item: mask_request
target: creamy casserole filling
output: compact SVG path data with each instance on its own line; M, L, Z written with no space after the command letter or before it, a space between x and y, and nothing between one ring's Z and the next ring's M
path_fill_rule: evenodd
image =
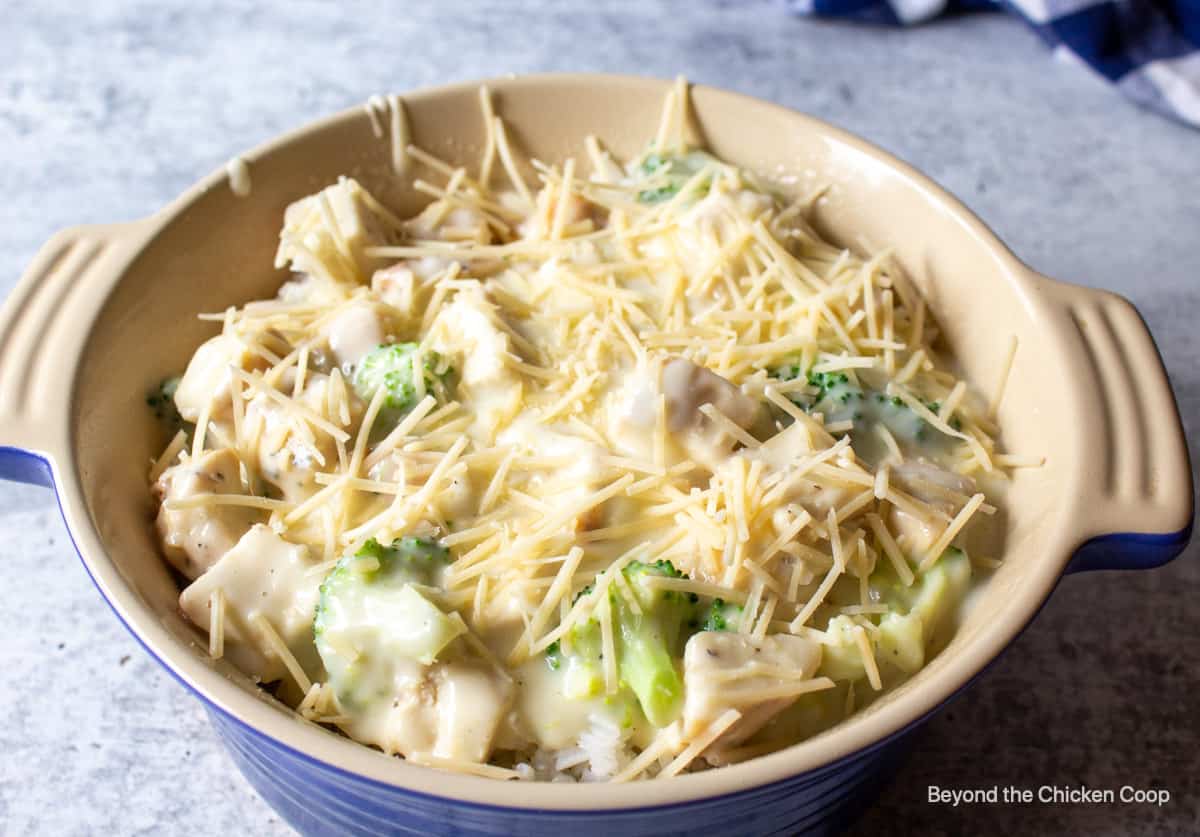
M415 218L399 218L346 177L286 209L276 265L291 272L276 296L208 316L222 326L157 400L181 425L151 473L164 556L186 582L180 608L209 638L210 650L265 685L307 719L416 762L502 778L569 780L657 778L765 754L830 727L918 671L951 634L968 588L992 559L964 551L971 524L995 511L986 495L1018 461L997 451L994 409L951 372L937 352L938 332L917 288L881 253L864 257L823 240L806 220L815 196L787 203L751 174L687 143L685 87L669 95L658 135L638 158L621 163L588 137L585 157L556 167L534 162L537 184L522 179L505 129L484 93L488 142L478 171L453 167L412 146L398 148L432 202Z

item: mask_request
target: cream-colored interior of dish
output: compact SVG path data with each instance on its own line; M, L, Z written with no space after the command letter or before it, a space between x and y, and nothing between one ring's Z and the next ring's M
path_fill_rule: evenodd
M248 197L236 197L223 177L211 179L208 191L187 203L135 261L100 315L76 383L75 426L78 466L94 524L123 576L173 633L207 662L206 641L178 614L178 588L162 562L151 525L153 508L144 487L146 467L165 442L143 400L153 383L183 367L196 346L217 331L193 315L272 295L285 276L270 270L280 218L286 205L348 173L403 214L413 214L427 200L392 175L389 142L375 136L366 113L354 113L324 123L299 139L247 158L252 188ZM875 713L970 646L977 633L1013 603L1032 564L1042 558L1042 535L1057 525L1055 486L1067 484L1064 466L1077 454L1072 427L1045 419L1071 413L1053 349L1042 341L1054 339L1036 320L1038 306L1024 298L1005 261L932 194L916 201L906 176L790 113L758 106L752 131L738 117L738 100L700 91L693 97L698 129L716 155L775 180L782 189L803 193L822 183L831 187L815 214L819 227L832 241L849 246L890 247L907 273L926 294L965 377L986 394L1000 377L1014 334L1020 342L999 418L1007 451L1046 458L1042 469L1016 471L1003 509L994 520L994 541L1003 545L1004 564L982 589L950 647L917 677L867 710ZM616 79L626 92L552 85L536 90L516 84L498 90L496 102L523 153L552 162L577 154L582 135L597 134L620 156L636 156L657 123L662 88ZM414 143L453 163L473 165L484 137L473 87L452 95L409 101L406 112ZM254 686L223 661L214 665L249 689Z

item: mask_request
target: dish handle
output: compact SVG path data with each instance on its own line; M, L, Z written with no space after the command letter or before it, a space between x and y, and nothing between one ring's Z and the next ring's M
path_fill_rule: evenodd
M52 463L67 450L70 438L70 415L74 368L95 315L116 279L146 240L147 220L132 223L77 226L60 231L44 244L0 308L0 478L53 487Z
M1186 440L1174 395L1158 349L1142 316L1129 300L1109 292L1069 285L1039 277L1066 323L1062 331L1070 343L1067 354L1073 387L1083 408L1077 429L1084 446L1086 471L1078 498L1064 498L1064 508L1073 508L1081 543L1067 568L1067 572L1107 569L1145 569L1161 566L1182 553L1190 538L1194 514L1192 475Z

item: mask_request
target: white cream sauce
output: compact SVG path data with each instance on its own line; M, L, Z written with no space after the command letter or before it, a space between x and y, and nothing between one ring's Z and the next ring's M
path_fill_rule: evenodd
M245 160L240 157L234 157L226 163L226 171L231 190L239 198L247 197L251 194L252 186L249 168Z
M265 641L255 623L256 617L263 615L312 679L323 673L310 636L321 577L309 572L313 563L306 547L285 541L266 525L256 524L212 566L184 590L180 597L180 607L196 625L209 626L211 594L219 590L226 601L225 654L243 671L267 683L282 678L286 672L284 664Z

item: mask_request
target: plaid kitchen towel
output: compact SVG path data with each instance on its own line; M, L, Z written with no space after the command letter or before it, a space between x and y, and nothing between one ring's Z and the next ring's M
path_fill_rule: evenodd
M915 24L948 12L984 9L1006 9L1023 17L1061 56L1077 59L1117 86L1132 100L1194 127L1200 127L1200 0L785 0L790 9L801 14L898 25Z

